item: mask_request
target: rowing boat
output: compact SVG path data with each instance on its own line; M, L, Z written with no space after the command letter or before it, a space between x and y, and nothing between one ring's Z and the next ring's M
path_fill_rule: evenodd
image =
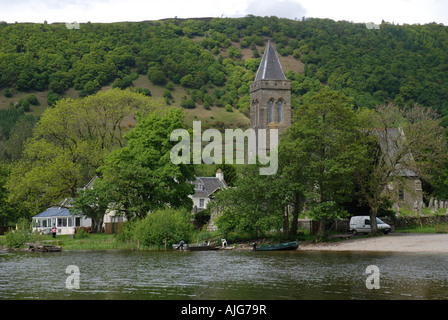
M210 244L204 243L206 244L189 244L186 249L190 251L204 251L215 250L219 250L219 246L218 248L216 244Z
M297 249L299 244L298 241L291 241L293 242L282 243L269 245L265 245L258 247L257 248L255 244L254 247L255 251L271 251L290 250L295 250Z

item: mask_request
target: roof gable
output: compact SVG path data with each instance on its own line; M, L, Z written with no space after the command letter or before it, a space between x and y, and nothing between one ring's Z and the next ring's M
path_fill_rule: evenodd
M207 197L214 193L217 190L221 188L227 188L227 186L224 181L216 177L197 177L195 181L192 182L195 187L195 192L194 197Z

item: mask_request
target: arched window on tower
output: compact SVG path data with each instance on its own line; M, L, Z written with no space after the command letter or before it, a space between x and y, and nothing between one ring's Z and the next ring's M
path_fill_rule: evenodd
M268 117L268 123L274 122L273 121L273 117L274 109L273 111L274 100L270 99L272 100L269 100Z
M282 100L278 100L277 104L278 110L278 121L279 123L282 122L282 108L283 102Z

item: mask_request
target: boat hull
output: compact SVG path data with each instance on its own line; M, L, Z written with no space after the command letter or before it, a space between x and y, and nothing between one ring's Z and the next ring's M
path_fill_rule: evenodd
M183 250L196 251L204 251L219 250L220 248L215 244L209 244L211 245L203 244L184 244L183 246ZM177 250L181 250L181 248L177 245L173 245L173 249Z
M282 243L278 244L268 245L257 247L255 247L255 251L280 251L291 250L295 250L298 248L299 244L297 241L292 241L294 242Z
M215 245L212 245L200 244L198 245L187 245L186 249L190 251L204 251L217 250L220 248Z

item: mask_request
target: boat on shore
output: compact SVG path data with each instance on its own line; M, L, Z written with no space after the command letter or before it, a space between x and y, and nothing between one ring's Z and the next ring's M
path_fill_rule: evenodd
M190 251L204 251L215 250L219 250L219 248L216 243L211 244L207 243L202 243L204 244L190 244L186 246L186 249Z
M255 243L253 246L254 251L272 251L291 250L295 250L297 249L299 245L298 241L291 241L293 242L279 243L280 244L263 245L259 247L258 248Z
M183 248L181 249L179 245L173 245L173 249L178 250L201 251L205 251L218 250L221 248L219 247L218 247L216 243L211 243L213 244L207 243L202 243L200 244L183 244Z
M27 251L30 252L58 252L62 251L62 247L53 245L43 244L27 243L28 248Z

